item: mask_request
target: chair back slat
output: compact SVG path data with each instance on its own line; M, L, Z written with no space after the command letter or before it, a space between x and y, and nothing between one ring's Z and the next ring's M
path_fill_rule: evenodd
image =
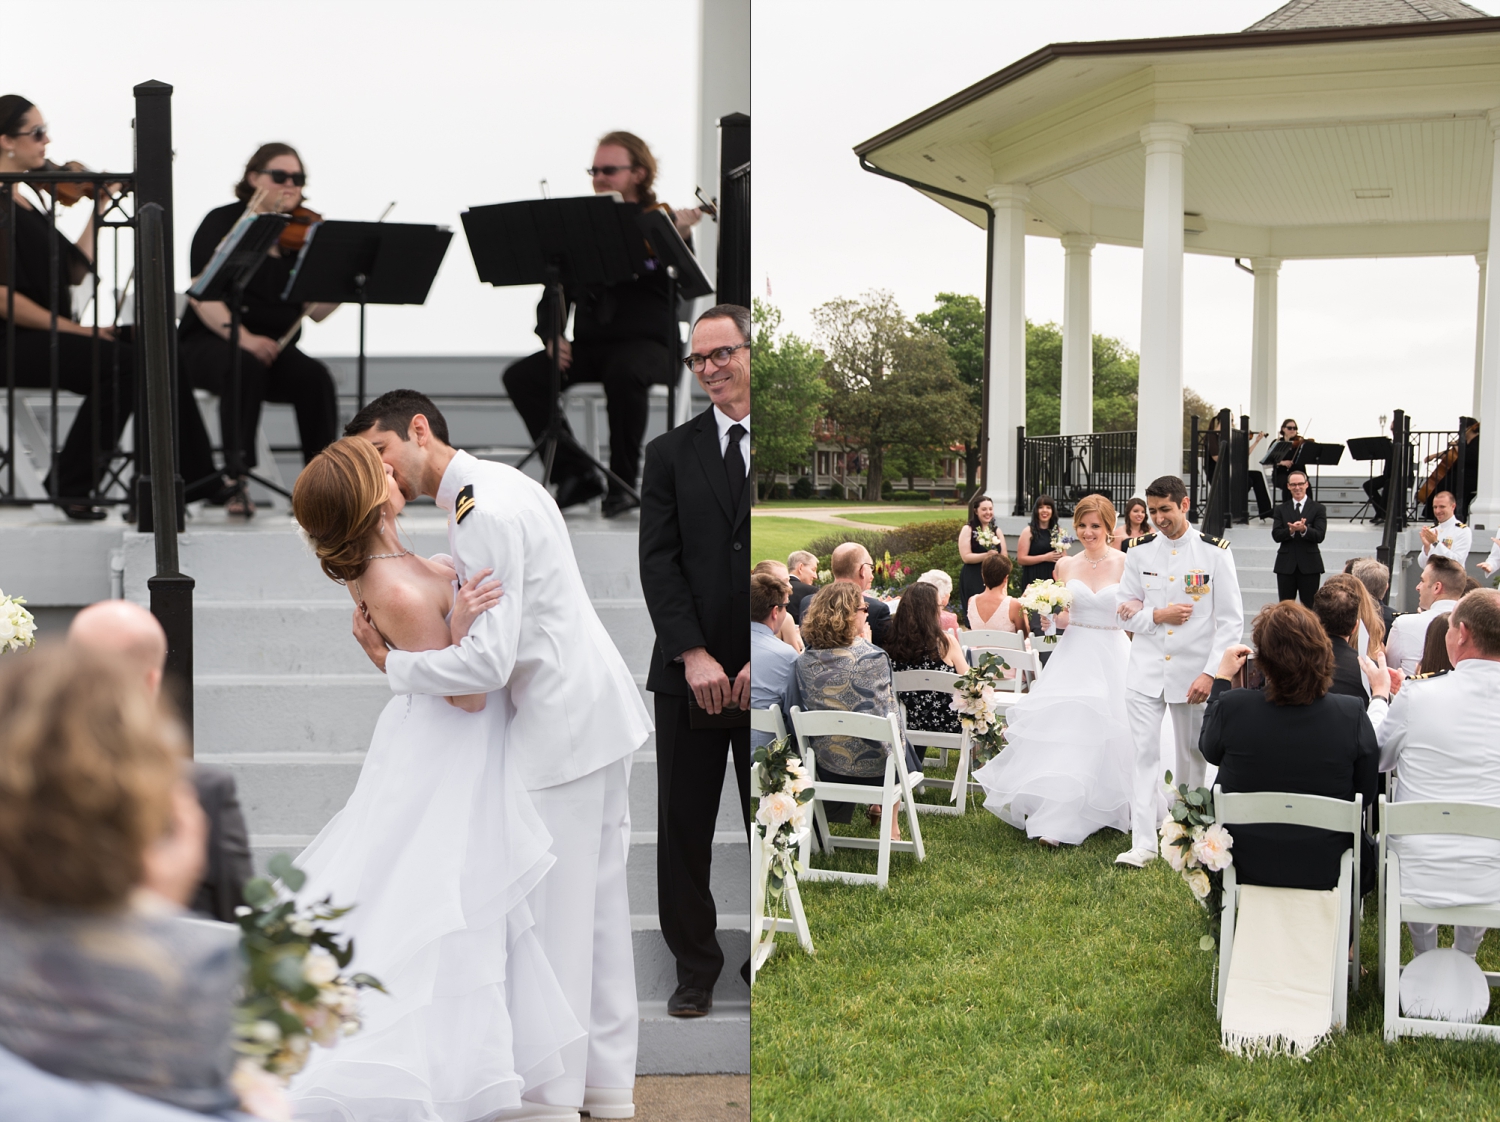
M791 714L794 727L799 737L835 735L842 735L894 744L899 742L893 717L832 710L803 711L794 707Z
M1414 801L1384 803L1384 817L1381 828L1383 835L1392 836L1422 834L1459 835L1500 840L1500 807L1481 804Z
M906 670L893 673L894 690L898 693L921 691L951 692L959 679L959 675L949 672L926 670Z
M775 704L766 709L751 709L751 730L770 734L778 740L786 738L787 732L779 705Z
M1025 637L1022 633L997 630L976 629L959 633L960 644L963 648L998 649L1009 651L1021 651L1025 649Z
M1351 801L1305 794L1284 792L1260 792L1226 793L1216 786L1214 790L1214 810L1216 822L1227 826L1234 824L1283 824L1298 825L1349 833L1360 829L1362 795Z

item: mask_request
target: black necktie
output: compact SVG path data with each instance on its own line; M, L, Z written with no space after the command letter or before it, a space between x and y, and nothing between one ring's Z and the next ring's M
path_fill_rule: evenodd
M724 455L724 461L730 492L732 509L737 511L741 501L746 483L746 465L741 451L740 442L747 430L741 424L735 423L728 428L728 440Z

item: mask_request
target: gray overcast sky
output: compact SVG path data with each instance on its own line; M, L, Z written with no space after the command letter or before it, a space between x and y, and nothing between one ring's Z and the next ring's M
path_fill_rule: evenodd
M152 78L173 84L178 287L186 288L187 245L204 213L227 202L246 160L261 142L281 139L299 148L310 174L308 204L331 219L374 220L391 200L399 201L389 220L449 224L456 235L425 307L371 308L367 346L372 354L524 353L537 347L532 328L538 289L497 290L478 283L458 216L468 206L539 196L538 180L548 178L553 197L591 193L587 168L599 134L625 128L645 137L660 161L657 195L677 206L690 205L695 188L698 0L574 0L461 2L457 0L307 0L293 7L235 4L214 0L135 0L127 5L75 0L67 5L49 47L8 49L3 84L40 105L53 132L49 156L110 170L131 168L132 85ZM358 313L347 307L305 333L303 347L316 354L354 354Z
M984 294L985 232L904 186L860 171L852 146L1051 42L1239 31L1279 6L1276 0L1050 0L1040 4L1022 0L823 0L755 0L753 32L753 101L757 132L754 261L755 292L764 298L767 282L792 331L811 333L810 311L823 301L879 287L893 291L908 314L928 310L939 290ZM1450 428L1471 408L1478 269L1472 257L1286 263L1280 279L1279 403L1282 415L1296 415L1312 437L1333 441L1377 432L1379 414L1404 407L1419 427ZM1253 280L1225 258L1187 255L1184 380L1216 405L1248 409ZM1140 324L1140 251L1100 245L1094 252L1094 329L1138 347ZM1027 238L1027 311L1032 321L1062 320L1064 254L1055 239Z

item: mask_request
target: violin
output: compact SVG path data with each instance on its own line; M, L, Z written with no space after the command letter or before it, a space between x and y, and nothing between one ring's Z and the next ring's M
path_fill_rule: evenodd
M71 207L84 198L94 199L95 195L95 185L91 182L54 182L36 184L39 189L54 194L57 203L65 207ZM92 171L80 161L70 161L60 165L50 160L45 160L42 171Z
M299 205L288 214L289 221L281 233L278 244L282 251L288 253L299 253L303 247L311 227L323 220L323 216L307 207Z
M1449 443L1446 450L1439 459L1435 468L1416 493L1416 500L1420 503L1425 503L1438 491L1443 480L1456 463L1460 454L1460 441L1454 440ZM1466 444L1478 434L1479 423L1475 422L1465 430L1462 443Z

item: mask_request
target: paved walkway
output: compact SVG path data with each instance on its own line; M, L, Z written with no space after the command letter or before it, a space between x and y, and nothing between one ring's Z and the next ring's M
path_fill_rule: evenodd
M740 1075L638 1076L635 1085L636 1122L747 1122L750 1118L750 1076Z

